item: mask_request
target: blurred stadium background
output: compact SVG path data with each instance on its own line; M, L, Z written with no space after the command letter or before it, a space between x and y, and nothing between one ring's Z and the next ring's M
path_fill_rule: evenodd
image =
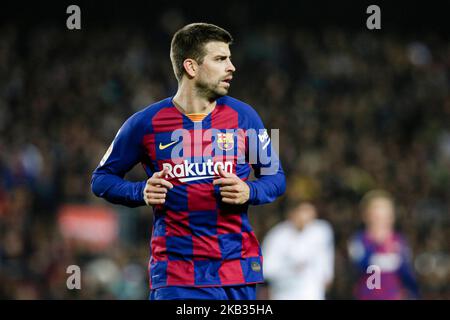
M350 269L346 245L349 237L362 226L358 204L364 192L374 188L383 188L391 192L397 201L397 227L405 234L412 248L414 266L423 299L450 299L449 217L450 201L450 50L448 19L442 9L413 4L382 4L382 30L370 31L365 28L367 4L318 2L293 4L274 2L172 3L154 2L144 3L99 1L94 4L81 1L82 31L70 31L65 28L67 2L28 4L8 3L0 16L0 299L144 299L148 296L147 269L152 217L151 208L132 209L110 205L92 195L90 188L91 175L123 121L134 112L175 92L176 86L168 54L172 33L186 23L201 21L217 24L229 30L236 39L231 51L237 71L229 94L254 105L268 128L280 128L280 151L288 182L287 194L273 204L250 209L251 220L260 241L274 224L284 218L286 201L290 197L316 201L320 217L330 222L335 234L335 278L327 297L331 299L351 299L355 278ZM75 264L82 269L82 290L66 290L66 267ZM126 177L132 180L144 180L142 168L136 168Z

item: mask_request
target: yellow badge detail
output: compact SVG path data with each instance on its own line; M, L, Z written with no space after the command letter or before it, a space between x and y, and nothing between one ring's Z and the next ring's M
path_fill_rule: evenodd
M217 144L219 148L219 149L227 151L232 149L234 146L234 142L233 133L218 133L217 136Z
M260 272L261 271L261 267L259 263L254 261L251 264L251 269L256 272Z

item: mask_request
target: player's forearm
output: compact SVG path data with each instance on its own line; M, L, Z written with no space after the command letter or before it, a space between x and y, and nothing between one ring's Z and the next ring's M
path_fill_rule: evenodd
M250 189L249 203L253 205L257 205L262 204L273 202L276 198L280 196L285 192L286 186L285 176L283 171L279 170L275 175L270 175L262 176L258 179L254 181L246 181Z
M419 296L419 288L416 280L413 274L412 268L413 267L408 264L409 263L403 262L399 270L400 276L404 285L409 291L412 298L418 298Z
M146 182L133 182L127 181L115 175L109 174L94 174L91 183L91 187L93 192L96 196L101 197L112 203L119 204L129 207L136 207L146 205L146 204L143 198L143 192Z

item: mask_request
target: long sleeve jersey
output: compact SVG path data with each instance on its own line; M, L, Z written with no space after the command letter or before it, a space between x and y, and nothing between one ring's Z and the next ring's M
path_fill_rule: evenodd
M125 174L140 162L149 178L155 172L168 168L167 180L175 187L167 191L165 204L153 206L154 211L149 268L150 287L153 289L166 286L193 286L197 287L235 285L263 282L262 256L261 248L249 222L247 213L249 204L256 205L272 202L285 191L285 177L281 164L271 140L259 116L251 106L228 96L218 98L215 108L201 121L193 121L175 107L171 97L151 105L130 117L119 130L108 150L93 174L91 186L94 194L113 203L133 207L146 205L142 195L147 181L133 182L124 179ZM219 165L227 172L233 173L248 184L250 192L249 200L244 205L231 205L221 202L219 186L213 186L213 180L219 178L218 169ZM253 181L248 180L252 168L257 179Z

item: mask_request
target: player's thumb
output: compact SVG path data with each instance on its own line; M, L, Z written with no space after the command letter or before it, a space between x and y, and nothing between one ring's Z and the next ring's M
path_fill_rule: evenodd
M164 167L166 168L162 168L164 169L162 170L158 172L157 172L156 176L159 178L166 178L166 176L168 172L168 168Z
M219 165L218 168L218 172L221 177L226 178L233 176L233 175L225 171L221 165Z

